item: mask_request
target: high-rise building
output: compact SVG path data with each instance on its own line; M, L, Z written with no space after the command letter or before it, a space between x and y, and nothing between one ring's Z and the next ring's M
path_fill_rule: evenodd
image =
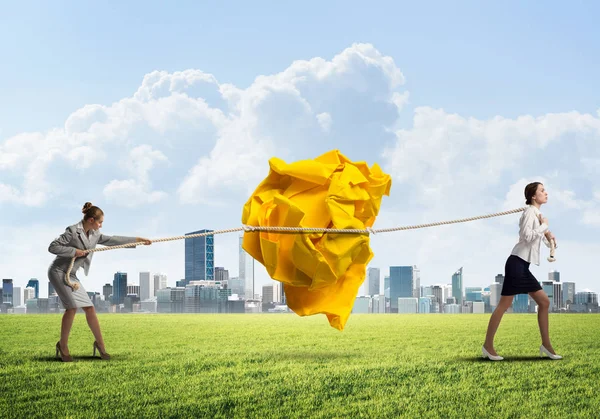
M530 298L528 294L517 294L513 299L513 312L516 313L526 313L528 312L529 302L529 298Z
M503 274L499 274L495 276L495 283L499 283L499 284L503 285L504 281L505 278Z
M228 288L230 288L232 292L232 294L236 294L240 297L245 297L245 292L243 280L238 277L233 277L228 280Z
M185 312L190 313L227 313L227 303L228 299L231 294L231 290L224 288L216 281L208 280L206 281L194 281L185 287Z
M433 305L434 307L436 303L440 313L443 312L443 307L445 299L444 298L444 291L442 286L440 285L435 285L433 286L432 287L432 294L434 297L434 301L432 301L432 307Z
M159 289L163 289L167 288L167 276L164 274L154 274L153 295L157 297L157 292Z
M139 295L140 301L144 301L149 299L149 298L154 296L153 291L153 287L151 287L150 272L140 272L139 275L140 293Z
M34 298L37 299L39 298L39 282L36 278L32 278L28 281L27 286L28 287L30 287L34 289L35 290L35 294Z
M482 300L482 288L480 287L466 287L465 290L465 301L481 302Z
M225 267L215 267L215 273L214 277L215 281L226 282L229 280L229 271L225 269L223 268Z
M18 307L22 305L23 304L22 300L23 294L22 296L22 291L20 287L14 287L13 290L13 305L14 307Z
M566 306L574 303L575 301L575 283L573 282L563 282L563 306L566 307Z
M140 286L136 284L128 284L127 287L127 295L135 295L139 300L140 298Z
M32 287L26 287L24 291L23 300L23 304L26 305L28 299L29 300L34 300L35 298L35 289Z
M274 295L273 285L264 285L262 288L262 302L265 303L273 303L273 299Z
M560 282L560 272L556 271L550 271L548 274L548 280L551 281L556 282Z
M254 299L254 260L243 248L243 236L239 238L239 278L244 281L245 297L248 300Z
M123 272L118 272L114 274L113 287L113 299L112 303L115 305L124 304L125 297L127 296L127 273Z
M111 284L108 283L103 286L103 293L105 301L110 302L110 297L113 293L113 288Z
M432 298L424 296L426 297L420 297L419 300L419 307L418 312L423 314L430 313L431 313L431 299Z
M380 268L368 268L367 274L368 282L367 281L368 286L367 295L374 296L380 294Z
M463 299L463 267L460 267L452 276L452 296L455 298L456 304L462 305Z
M281 304L285 302L285 297L284 293L283 284L277 280L273 281L273 302Z
M48 297L50 298L52 296L57 295L57 294L51 282L49 280L48 285Z
M385 276L384 279L384 294L385 298L390 299L390 276Z
M163 313L183 313L185 306L185 288L162 288L157 291L157 311Z
M542 281L541 284L542 288L547 295L550 301L550 306L549 310L552 311L554 310L554 282L552 281Z
M492 310L496 310L494 309L498 306L501 296L502 286L504 286L500 283L494 283L490 285L491 294L490 297L490 305Z
M380 294L372 297L371 309L372 311L370 312L375 313L382 314L386 313L386 300L384 295Z
M554 282L553 289L553 300L551 300L551 302L554 308L554 311L558 311L562 308L564 307L563 304L563 297L562 284L559 282Z
M13 280L11 279L3 279L2 282L2 293L3 297L1 302L12 305L13 303Z
M420 269L419 269L415 266L413 266L413 286L414 284L413 293L413 297L417 299L421 297L420 272Z
M185 280L188 285L190 281L205 280L214 280L214 235L208 235L185 240ZM202 229L198 231L187 233L186 236L189 235L212 232L213 230Z
M412 298L414 286L413 283L413 266L390 266L390 308L392 313L398 313L398 298Z

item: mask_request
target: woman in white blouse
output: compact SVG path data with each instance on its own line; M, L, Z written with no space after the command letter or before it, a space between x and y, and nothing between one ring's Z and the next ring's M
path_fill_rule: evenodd
M496 353L493 343L494 337L504 313L512 304L515 294L529 294L538 305L538 321L542 342L540 349L540 357L544 354L553 359L561 359L562 357L556 354L550 342L549 333L549 322L548 315L550 303L549 299L537 280L529 270L530 263L540 264L540 246L542 241L550 248L550 239L556 241L554 236L548 229L548 219L542 216L540 212L541 205L547 203L548 195L542 183L536 182L527 185L524 192L528 207L523 213L520 219L519 241L513 249L505 264L505 276L500 300L490 319L484 344L482 348L483 357L496 361L504 359Z

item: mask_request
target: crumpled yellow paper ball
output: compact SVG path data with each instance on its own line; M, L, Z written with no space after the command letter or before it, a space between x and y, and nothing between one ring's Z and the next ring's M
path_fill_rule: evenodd
M243 210L242 223L253 226L314 227L344 229L364 229L372 226L378 214L383 195L389 195L392 179L375 163L370 169L365 162L352 162L337 150L332 150L312 160L305 160L287 164L279 158L270 158L270 173L260 184L246 203ZM351 312L359 288L364 281L366 266L373 256L369 235L360 234L244 232L243 247L251 256L264 265L272 278L283 283L288 307L300 316L322 313L326 315L332 327L342 330Z

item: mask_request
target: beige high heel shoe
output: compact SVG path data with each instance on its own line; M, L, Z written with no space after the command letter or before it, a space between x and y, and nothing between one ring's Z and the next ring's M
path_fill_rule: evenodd
M59 358L59 354L60 354L60 358L62 362L72 362L73 360L72 356L70 355L64 355L60 347L60 341L58 341L56 345L56 358Z
M99 347L96 341L95 341L93 345L93 356L96 356L96 350L99 352L101 359L106 360L110 360L111 358L109 354L105 352L102 351Z

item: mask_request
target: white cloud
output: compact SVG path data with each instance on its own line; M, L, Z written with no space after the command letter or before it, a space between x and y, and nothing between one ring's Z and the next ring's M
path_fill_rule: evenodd
M331 127L332 121L331 115L326 112L324 112L317 115L317 119L319 124L324 132L329 132Z
M39 133L22 133L0 143L0 205L19 211L22 205L34 207L30 211L62 227L39 227L37 251L46 253L48 235L55 237L72 213L77 216L82 203L102 194L106 198L108 234L132 235L124 228L132 228L137 236L170 235L201 228L226 228L238 225L243 202L268 172L268 158L276 156L289 161L313 157L336 147L355 160L377 161L393 175L392 196L384 199L377 227L413 224L473 216L524 205L523 188L528 181L541 180L549 187L551 201L548 209L553 225L561 225L561 270L584 279L595 249L585 237L574 238L569 222L587 223L589 232L600 225L600 193L591 198L585 191L592 188L599 155L600 118L576 112L479 120L424 106L414 109L413 126L400 129L400 112L409 112L409 93L401 89L405 79L391 57L386 57L369 44L354 44L329 60L320 57L296 61L279 73L259 76L246 88L220 83L215 76L194 69L177 72L154 71L146 75L135 94L111 104L88 105L73 112L62 127ZM375 255L373 266L382 266L382 277L388 265L419 265L423 284L447 283L456 268L465 265L465 284L486 286L496 274L502 272L504 261L517 236L518 214L495 219L422 230L377 235L371 239ZM172 284L183 275L182 242L98 257L89 289L99 289L118 269L166 271ZM21 263L29 257L26 241L33 232L26 228L13 229L0 225L6 237L18 236L15 246L27 250L8 252L2 267L6 273L21 272ZM217 238L218 264L237 272L237 237ZM569 245L584 253L581 257L566 249ZM573 268L569 258L576 258L584 264ZM257 278L267 278L257 265ZM44 275L42 264L34 275ZM578 171L580 161L588 172Z
M128 180L114 180L105 186L103 193L106 198L117 205L124 206L130 208L134 208L144 204L155 203L167 197L167 193L160 191L149 191L146 185L138 180L130 179Z

